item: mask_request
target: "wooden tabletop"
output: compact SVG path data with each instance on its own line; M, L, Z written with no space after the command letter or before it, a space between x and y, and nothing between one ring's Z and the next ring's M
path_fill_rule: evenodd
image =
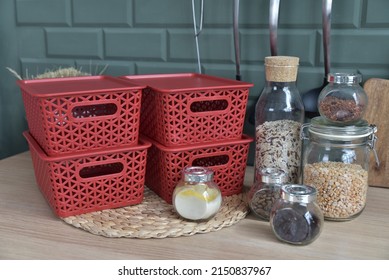
M322 234L315 242L306 246L294 246L279 242L272 233L268 223L257 220L250 215L235 225L220 231L186 237L163 239L150 239L108 238L94 235L71 226L54 216L36 185L30 154L26 152L0 161L0 259L190 259L385 259L389 259L389 189L369 187L367 205L363 213L353 221L345 222L325 222ZM252 168L248 167L245 185L249 185L252 180Z

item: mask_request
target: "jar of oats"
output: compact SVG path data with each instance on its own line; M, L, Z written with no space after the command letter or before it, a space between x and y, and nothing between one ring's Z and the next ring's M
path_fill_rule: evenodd
M307 141L303 155L303 183L314 187L318 190L317 198L317 202L323 213L326 220L344 221L353 219L361 214L366 204L366 196L368 188L368 175L370 155L370 150L374 150L375 156L376 126L368 124L365 120L361 120L353 125L346 126L333 124L327 121L322 117L317 117L312 119L310 124L304 125L302 133L302 138ZM376 157L376 163L379 164L377 156Z
M255 174L259 174L262 168L277 168L282 170L288 174L287 183L298 183L300 179L301 151L301 142L299 138L301 126L304 120L304 106L298 89L296 83L299 59L298 57L282 56L265 57L266 82L265 86L257 102L255 110L256 143L255 160ZM255 178L256 181L260 178Z

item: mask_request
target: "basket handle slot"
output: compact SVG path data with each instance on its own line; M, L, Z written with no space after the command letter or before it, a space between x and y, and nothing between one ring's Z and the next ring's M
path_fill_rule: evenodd
M123 162L119 161L106 161L106 162L93 165L87 165L80 168L78 173L80 177L80 178L85 179L93 178L103 176L117 175L122 173L124 170L124 166Z
M200 157L195 158L192 162L192 166L198 166L207 167L218 166L227 165L230 161L230 155L223 153L215 153L213 154L203 155Z
M212 99L194 99L190 102L189 107L190 113L196 113L194 114L211 112L216 113L220 112L221 113L229 109L230 105L230 101L229 98L225 97L221 97L217 98L212 97Z
M118 110L118 105L113 102L106 102L106 101L102 103L92 103L76 104L72 107L71 112L71 116L76 120L80 120L80 121L88 119L92 119L106 116L111 117L112 115L116 115Z

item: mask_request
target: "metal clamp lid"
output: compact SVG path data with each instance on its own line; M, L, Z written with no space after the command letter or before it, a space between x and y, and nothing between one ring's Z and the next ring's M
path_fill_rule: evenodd
M290 184L291 185L286 185L282 186L281 190L281 195L282 199L292 202L305 203L309 203L315 201L317 197L317 191L314 187L306 185Z
M312 119L310 123L303 124L300 133L300 138L303 140L307 140L310 138L305 135L305 129L308 128L309 134L315 135L321 138L331 140L349 141L366 138L371 136L374 131L373 130L366 120L361 120L351 125L347 125L330 123L321 116Z
M264 168L260 170L261 181L264 183L273 184L283 184L287 182L287 173L284 171L280 169L276 168Z
M183 171L183 177L186 182L205 182L212 181L214 173L211 169L205 167L191 166L189 167L185 167Z
M358 74L340 73L329 73L327 76L327 81L331 83L341 84L358 83L358 84L362 82L362 75Z
M375 158L376 164L376 168L379 169L380 167L380 161L377 152L375 148L377 139L378 139L377 134L376 136L377 129L376 125L372 124L370 126L372 130L372 132L370 136L369 137L368 146L373 152Z

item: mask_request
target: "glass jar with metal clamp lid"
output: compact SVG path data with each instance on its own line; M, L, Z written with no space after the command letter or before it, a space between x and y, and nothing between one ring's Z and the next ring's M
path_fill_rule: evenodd
M361 120L351 125L338 125L329 122L322 117L317 117L312 119L311 124L305 124L302 129L301 138L308 141L304 146L302 165L303 165L303 184L315 186L318 192L317 199L319 207L322 209L325 219L339 221L351 220L361 214L366 204L366 196L368 188L368 175L370 155L370 151L374 152L377 166L379 166L379 161L375 150L376 134L377 129L375 125L369 125L366 120Z

